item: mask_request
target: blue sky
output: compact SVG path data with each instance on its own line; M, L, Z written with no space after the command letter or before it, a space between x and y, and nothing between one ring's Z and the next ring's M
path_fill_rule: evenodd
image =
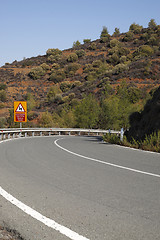
M26 58L45 54L48 48L58 48L62 50L72 47L74 41L79 40L82 44L84 39L89 38L92 40L98 39L102 30L103 26L107 27L110 34L114 32L115 27L120 28L120 32L127 32L131 24L135 22L146 28L151 18L155 19L156 23L160 24L160 0L136 0L132 1L128 0L117 0L113 1L109 0L78 0L80 1L72 0L22 0L0 0L0 36L1 34L0 43L0 66L4 65L7 62L11 63L15 60L20 60Z

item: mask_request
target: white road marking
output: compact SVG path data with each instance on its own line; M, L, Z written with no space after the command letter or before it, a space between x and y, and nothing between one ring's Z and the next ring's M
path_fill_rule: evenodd
M55 230L60 232L62 234L73 240L89 240L89 239L80 235L66 227L59 224L53 220L46 217L35 210L26 205L17 199L7 192L0 186L0 195L2 196L11 203L35 219L41 222L47 226Z
M48 218L30 207L20 201L14 197L6 191L0 186L0 195L3 197L11 203L20 209L24 212L32 217L37 220L49 227L59 232L67 237L72 240L90 240L87 238L82 236L68 228L62 225L61 225L53 220L49 218ZM9 140L1 141L0 143L8 141L10 141L10 138Z
M78 154L69 150L64 148L57 143L60 139L61 140L65 138L60 138L54 141L54 142L56 146L69 153L82 158L92 161L107 165L118 168L131 171L134 172L143 174L148 175L155 177L156 177L160 178L160 175L152 173L139 170L130 168L124 166L113 164L108 162L104 162L104 161L92 158Z

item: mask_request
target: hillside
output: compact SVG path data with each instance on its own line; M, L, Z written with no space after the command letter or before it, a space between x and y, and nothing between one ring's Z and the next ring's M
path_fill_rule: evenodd
M133 138L138 141L143 140L145 139L146 135L151 135L151 134L160 130L160 86L154 93L152 99L148 100L145 106L143 111L141 113L137 112L134 112L130 117L130 122L131 126L127 134L129 139L131 140Z
M19 62L15 61L11 64L6 64L0 68L0 119L9 117L9 110L13 108L13 101L27 100L29 104L29 116L30 126L37 124L43 112L58 113L63 109L72 108L78 104L80 100L92 93L99 102L106 97L104 94L108 85L110 86L115 96L118 90L117 86L121 85L121 83L126 82L128 88L140 89L141 93L141 102L145 93L156 87L160 86L160 25L150 24L148 28L143 28L137 24L131 24L129 32L121 34L116 30L112 36L108 34L107 29L104 28L99 39L92 41L85 39L82 45L78 41L73 44L73 48L67 50L61 51L55 48L47 50L46 55L29 58Z

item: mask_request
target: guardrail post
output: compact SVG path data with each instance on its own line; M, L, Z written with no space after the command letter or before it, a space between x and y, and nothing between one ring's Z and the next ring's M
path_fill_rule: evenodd
M27 137L27 132L25 132L25 137Z
M61 132L59 132L59 135L61 135Z
M78 132L79 137L81 134L81 132Z
M68 132L69 135L71 135L71 132Z
M121 128L120 139L123 143L123 138L124 132L123 128Z
M42 132L40 132L40 136L42 136Z
M15 134L14 132L12 137L15 138Z
M33 132L32 132L32 136L33 138L35 133Z
M51 132L49 132L49 136L51 136Z
M3 134L3 138L5 141L6 137L6 134Z
M2 134L0 134L0 140L2 140Z
M10 133L8 133L8 139L10 139Z

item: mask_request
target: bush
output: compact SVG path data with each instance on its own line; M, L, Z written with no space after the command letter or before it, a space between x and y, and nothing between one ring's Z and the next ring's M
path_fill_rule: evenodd
M152 34L154 35L150 35L152 36L149 38L147 43L152 46L158 46L159 44L159 39L156 34Z
M49 55L47 59L48 62L51 63L57 63L57 60L58 62L61 58L61 55Z
M60 86L60 90L61 88L62 92L65 92L69 90L70 88L71 90L72 84L72 83L68 81L64 81L66 82L62 82Z
M50 76L49 80L54 82L55 83L61 82L61 81L65 79L66 76L65 75L64 71L61 69L57 70L57 71L52 73Z
M0 117L0 128L4 128L6 124L6 118L2 117Z
M50 69L50 66L48 64L44 63L39 66L42 67L43 70L46 71Z
M148 27L152 29L156 29L157 25L154 19L151 19L149 23L148 22Z
M28 73L29 77L30 77L35 80L38 79L45 74L45 72L43 68L39 66L40 67L32 68L31 70L29 74Z
M120 31L119 28L115 28L115 30L113 34L113 36L117 37L118 36L120 35Z
M117 64L114 68L112 72L114 73L112 74L118 74L128 70L129 68L127 64L124 64L120 63L118 64Z
M100 36L100 39L107 38L105 39L109 39L109 36L111 35L109 35L107 27L104 26Z
M7 99L6 91L4 90L0 90L0 101L5 102Z
M73 42L73 48L75 48L81 45L81 44L78 39L76 42Z
M84 44L86 43L90 43L91 41L91 39L85 39L83 40Z
M140 24L133 23L132 25L131 23L129 30L132 31L133 31L133 33L137 34L141 33L141 31L143 28L143 26L138 25Z
M112 144L120 144L121 143L120 138L120 137L115 134L107 134L103 136L103 140Z
M62 53L62 51L57 48L51 48L53 49L48 49L46 52L47 55L53 55L54 56L63 54Z
M116 39L112 39L110 42L110 47L112 48L116 46L120 46L120 42Z
M72 53L67 57L67 61L70 62L76 62L78 59L78 57L76 53Z
M76 53L78 57L79 58L85 56L85 52L82 48L81 50L77 50Z
M80 68L80 64L76 63L71 63L65 67L65 72L66 74L72 71L74 73Z
M52 72L54 69L54 71L60 68L60 65L57 63L53 63L52 66Z
M90 50L96 50L97 48L96 43L92 42L89 47Z
M0 84L0 90L6 90L7 86L5 84L1 83Z
M115 53L113 55L109 56L109 62L114 63L112 64L117 64L121 61L120 60L119 56Z
M154 54L154 52L153 48L147 45L143 45L141 46L134 51L136 52L133 52L133 57L141 57L146 56L144 57L150 56Z
M54 101L56 94L60 94L61 92L60 88L55 85L51 87L50 88L47 94L47 101L50 103L54 102Z
M44 127L48 128L49 127L53 127L53 121L52 116L49 112L45 112L45 114L44 112L39 120L39 125L40 127Z
M123 39L123 41L128 42L133 40L134 36L133 32L131 31L130 31L126 33Z
M140 50L140 53L145 56L149 56L153 55L154 51L152 47L146 45L142 45L139 50Z

